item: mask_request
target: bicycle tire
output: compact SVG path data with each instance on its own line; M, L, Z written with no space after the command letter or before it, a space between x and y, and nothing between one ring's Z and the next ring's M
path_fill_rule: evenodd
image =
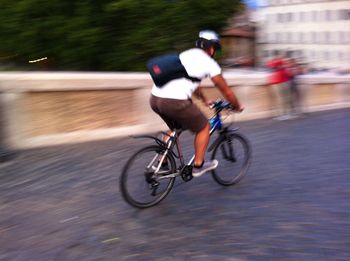
M220 142L217 143L213 150L212 159L217 159L219 163L218 167L212 171L212 176L217 183L224 186L228 186L233 185L239 182L244 176L246 174L250 164L251 158L251 149L250 144L245 137L238 133L231 133L223 138ZM239 149L243 149L243 157L238 155ZM236 145L240 143L240 146ZM232 149L230 152L230 148Z
M151 207L157 204L165 198L171 190L175 181L175 177L161 180L159 181L159 185L155 190L162 189L161 192L157 192L156 195L152 195L154 187L151 189L151 181L147 181L146 174L149 178L152 173L146 167L152 160L145 154L150 154L151 158L164 151L164 148L155 145L151 145L143 148L134 153L125 164L122 171L119 184L121 193L124 200L132 206L138 208L146 208ZM166 157L169 168L169 173L175 173L176 169L176 164L173 156L169 152ZM146 191L144 195L141 195L143 188ZM144 170L140 172L140 171L144 166ZM148 201L147 198L151 198Z

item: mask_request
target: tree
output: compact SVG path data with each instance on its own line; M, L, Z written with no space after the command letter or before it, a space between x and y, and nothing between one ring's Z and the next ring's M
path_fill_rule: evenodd
M51 69L60 70L100 70L115 71L144 70L145 61L155 55L170 51L179 51L192 46L200 29L207 29L220 30L226 22L241 6L240 0L111 0L78 0L74 1L62 0L19 0L12 2L0 0L0 16L2 20L0 31L2 38L0 45L0 63L11 61L18 66L24 66L29 69L34 67L28 61L48 56L47 66Z

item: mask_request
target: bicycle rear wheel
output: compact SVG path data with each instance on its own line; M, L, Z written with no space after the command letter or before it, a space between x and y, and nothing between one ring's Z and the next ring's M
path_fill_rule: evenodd
M126 163L122 171L120 181L120 187L121 193L126 202L135 207L140 208L145 208L153 206L157 204L167 196L174 184L175 178L170 178L158 179L154 175L154 171L157 166L160 155L164 150L164 148L155 145L151 145L143 148L136 152ZM162 173L156 175L163 175L175 173L176 169L175 161L172 155L168 153L165 160L168 162L168 169Z
M215 181L222 185L226 186L233 185L239 182L247 172L250 162L251 154L250 145L247 139L240 134L236 133L233 133L228 135L217 144L213 150L212 159L217 159L219 163L218 167L212 171L212 175Z

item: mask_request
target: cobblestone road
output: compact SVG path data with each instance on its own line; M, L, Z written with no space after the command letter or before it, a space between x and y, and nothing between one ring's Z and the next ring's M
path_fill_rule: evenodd
M301 119L279 122L265 120L240 123L241 131L250 139L253 149L253 161L248 174L238 185L226 188L215 183L209 175L191 181L175 188L163 202L154 208L143 210L134 209L125 203L119 194L118 181L121 166L137 148L150 142L128 139L112 140L23 151L13 162L0 165L0 260L28 261L73 260L228 260L236 261L285 260L308 260L313 261L350 260L350 109L311 114ZM191 153L192 137L188 134L182 138L187 154Z

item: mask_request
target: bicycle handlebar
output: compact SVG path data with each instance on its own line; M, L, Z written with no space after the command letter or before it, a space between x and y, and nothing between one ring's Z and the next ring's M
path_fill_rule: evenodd
M217 110L215 111L220 111L224 109L232 110L233 111L237 109L228 102L220 99L217 100L209 107L211 108Z

